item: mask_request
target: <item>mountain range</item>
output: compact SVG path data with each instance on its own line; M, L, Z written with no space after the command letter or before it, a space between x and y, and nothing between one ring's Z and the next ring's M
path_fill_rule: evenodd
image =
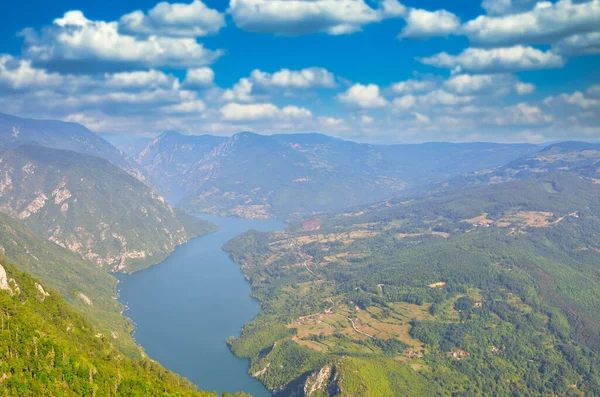
M168 131L150 142L135 159L147 174L160 181L160 189L176 189L182 196L179 206L187 211L204 212L253 218L294 217L377 201L414 191L421 187L475 170L497 167L538 150L535 145L523 144L470 143L466 144L434 143L418 145L374 145L351 142L318 134L278 135L266 136L245 132L226 138L205 135L188 136Z
M152 189L120 168L101 158L65 150L60 150L34 145L23 145L0 152L0 211L20 220L38 235L70 250L108 270L131 272L160 262L178 245L193 237L211 231L212 225L176 211L159 195Z

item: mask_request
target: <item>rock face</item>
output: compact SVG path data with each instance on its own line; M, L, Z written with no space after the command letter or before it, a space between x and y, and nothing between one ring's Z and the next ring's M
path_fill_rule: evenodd
M118 167L103 159L72 152L31 145L23 145L4 151L0 156L0 183L2 190L0 197L0 211L23 222L38 235L72 251L106 269L112 271L130 272L160 262L178 245L198 234L196 230L188 230L186 223L187 216L176 212L160 195ZM211 229L207 223L205 232Z
M3 266L1 264L0 266L0 290L10 290L10 286L8 280L6 272Z

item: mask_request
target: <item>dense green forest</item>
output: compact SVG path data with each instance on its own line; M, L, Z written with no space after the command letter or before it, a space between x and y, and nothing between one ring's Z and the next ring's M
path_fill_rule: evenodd
M404 201L397 200L353 209L300 224L280 233L249 232L232 240L224 247L241 266L264 310L243 331L240 338L228 340L233 353L252 359L251 372L272 389L292 396L300 383L314 395L373 396L422 395L484 396L489 395L600 395L600 185L576 175L565 173Z
M154 396L170 397L178 396L217 397L216 393L199 391L188 381L166 370L157 363L147 358L133 359L127 357L114 347L109 337L94 330L93 326L79 314L73 311L58 293L41 284L38 280L1 261L0 276L6 271L7 278L0 281L0 394L4 396ZM248 397L242 393L237 393L236 397Z

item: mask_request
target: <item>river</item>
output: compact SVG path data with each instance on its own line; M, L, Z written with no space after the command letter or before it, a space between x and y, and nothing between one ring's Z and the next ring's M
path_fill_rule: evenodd
M129 307L126 313L136 325L135 338L151 358L159 362L167 368L187 378L204 390L223 392L243 391L257 397L267 397L271 395L262 384L248 374L249 360L237 358L229 350L225 342L230 335L238 336L242 326L259 313L259 303L250 297L251 290L240 269L222 249L223 244L232 238L250 229L265 231L282 230L286 224L277 220L255 220L220 217L202 213L199 216L218 225L219 231L192 240L181 246L159 265L130 275L120 277L120 301Z

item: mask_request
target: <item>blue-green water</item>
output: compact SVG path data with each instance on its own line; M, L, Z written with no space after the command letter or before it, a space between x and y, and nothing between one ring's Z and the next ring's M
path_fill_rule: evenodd
M229 350L225 342L229 336L238 335L243 325L251 320L259 311L259 304L250 297L251 290L239 268L222 249L223 244L232 238L250 229L265 231L281 230L286 226L278 220L254 220L219 217L202 213L201 217L219 225L220 231L197 238L181 246L162 263L156 266L129 276L120 277L120 301L129 307L126 313L136 324L135 338L151 358L158 361L167 368L187 378L204 390L223 392L243 391L257 397L267 397L271 395L262 385L248 374L248 361L234 356Z

